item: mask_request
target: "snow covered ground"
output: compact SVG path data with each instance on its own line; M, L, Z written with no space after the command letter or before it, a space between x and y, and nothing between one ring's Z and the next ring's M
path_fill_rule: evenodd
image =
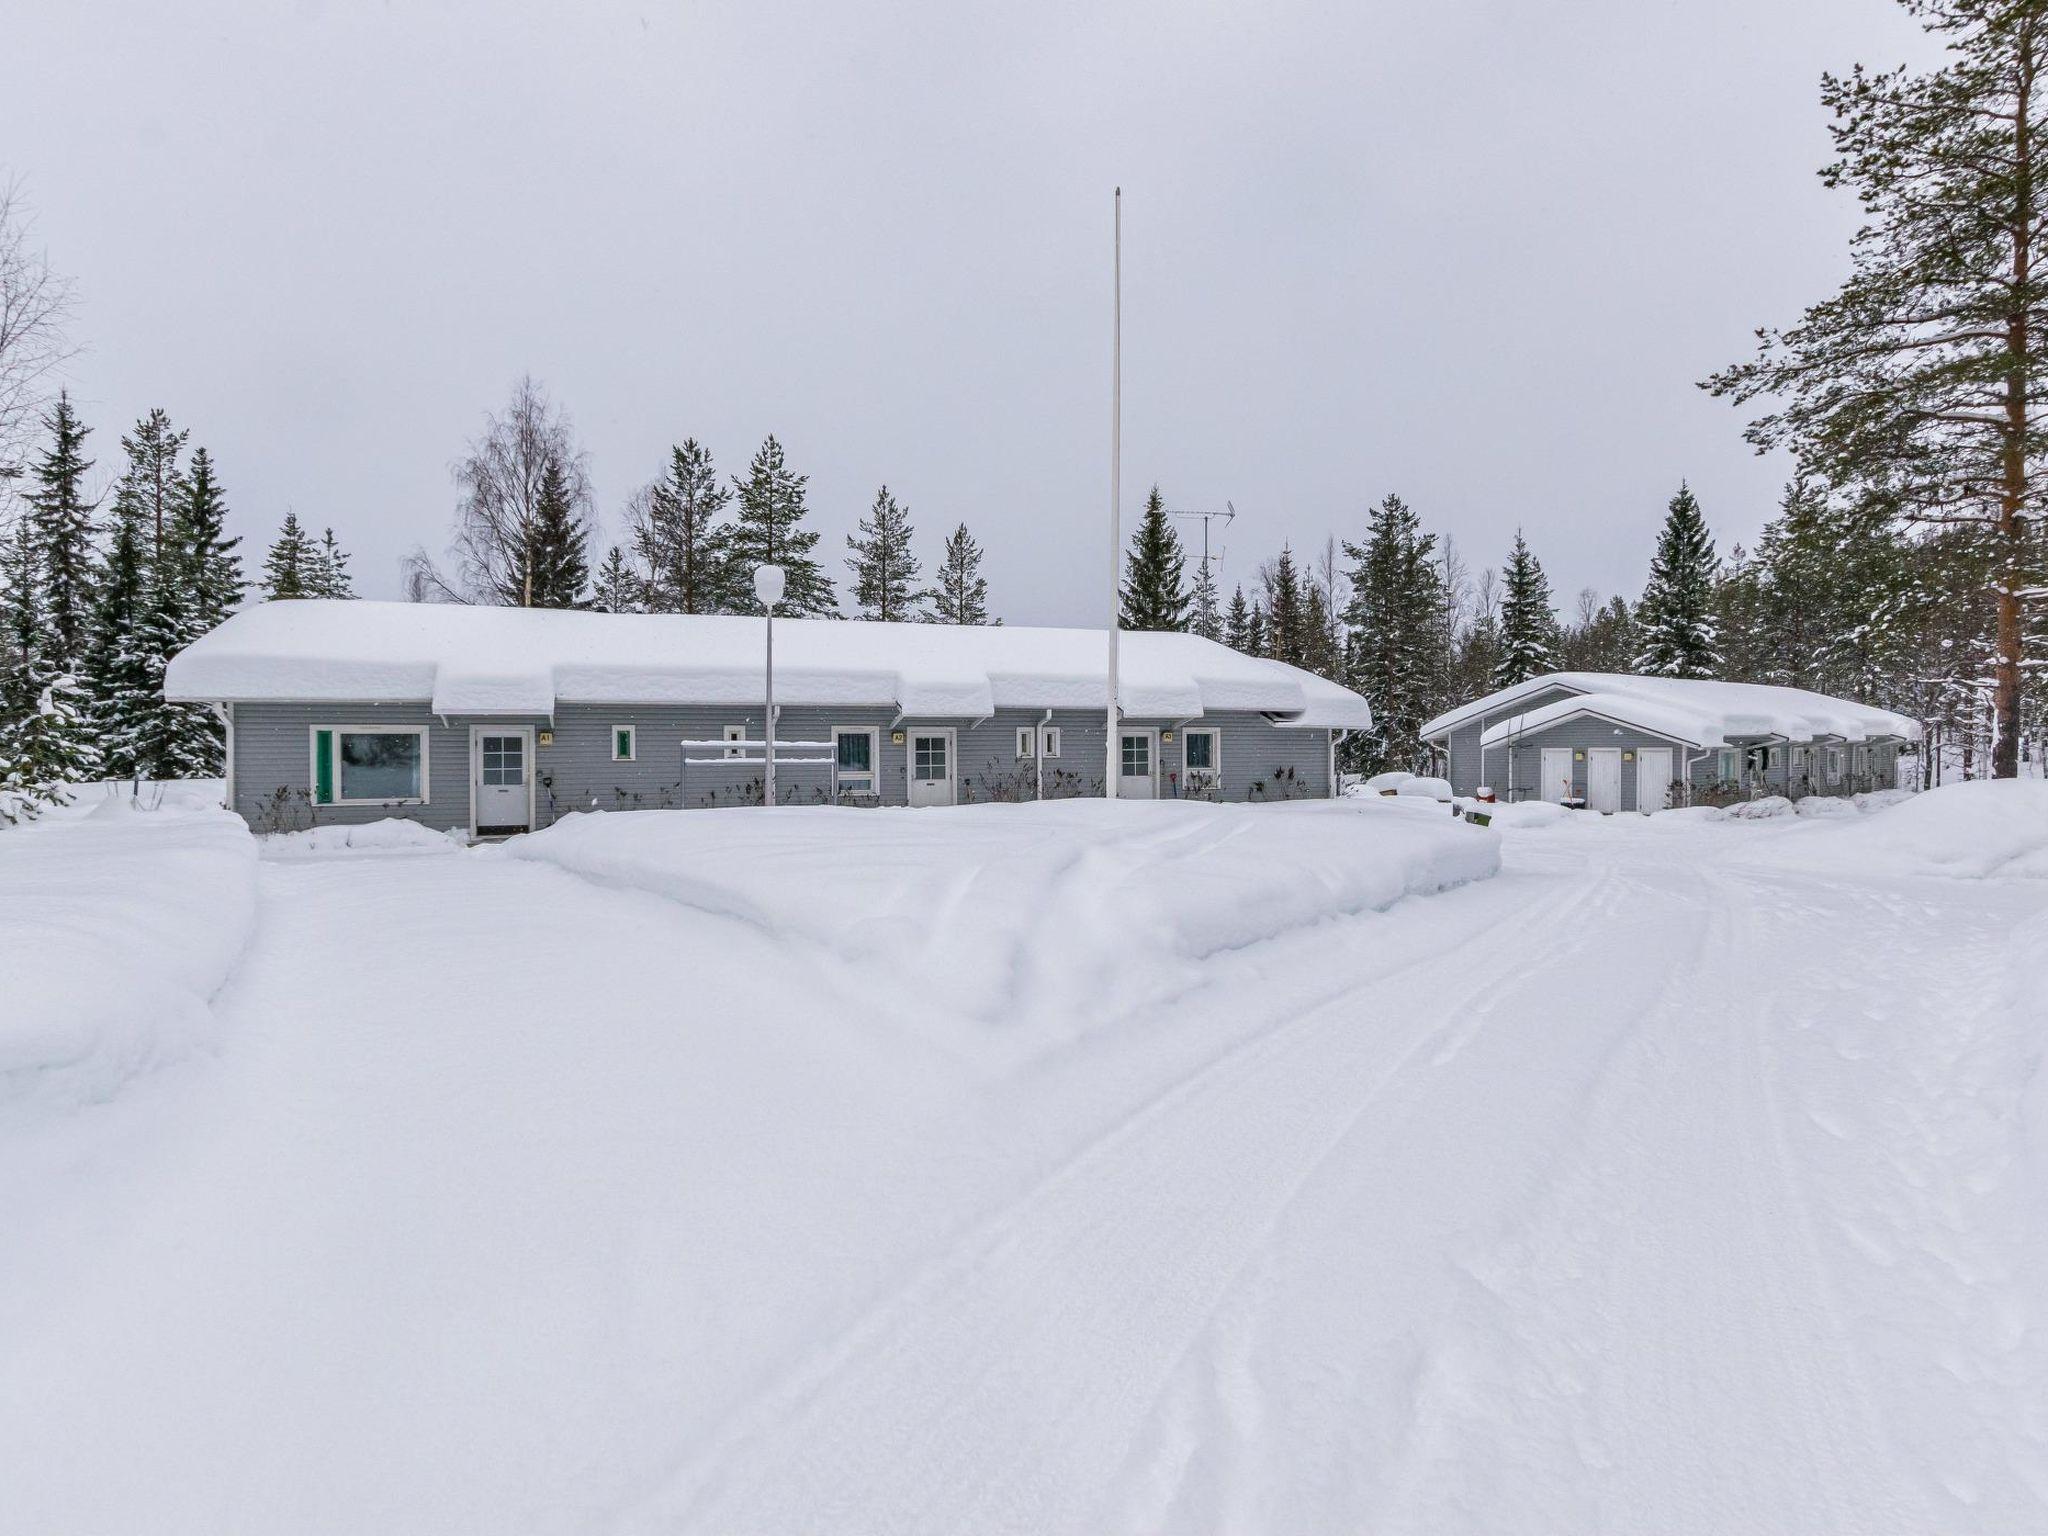
M699 1531L2035 1532L2048 1523L2047 881L2035 877L2048 785L1989 804L1952 792L1839 818L1504 816L1484 832L1415 797L1249 808L1154 806L587 817L503 849L250 847L224 816L108 814L0 838L0 892L64 888L99 947L78 956L212 995L203 1050L166 1054L93 1095L27 1100L0 1129L0 1532ZM0 909L0 982L57 965L13 894ZM238 917L227 866L254 892L252 928Z

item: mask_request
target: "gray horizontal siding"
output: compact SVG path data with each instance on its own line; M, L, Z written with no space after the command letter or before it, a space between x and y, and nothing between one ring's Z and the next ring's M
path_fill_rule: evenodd
M1501 798L1519 801L1539 799L1542 752L1545 748L1573 750L1573 796L1586 795L1588 762L1580 755L1594 748L1619 748L1625 753L1638 753L1647 748L1670 748L1674 778L1683 778L1688 754L1698 750L1652 734L1634 730L1599 719L1584 718L1560 722L1544 730L1528 732L1518 737L1513 745L1499 744L1485 750L1487 781ZM1625 813L1638 810L1636 776L1639 758L1622 763L1620 807Z
M438 719L423 705L240 704L235 707L234 808L259 830L284 830L317 824L358 824L394 815L439 828L470 826L470 726L527 725L553 733L550 744L535 746L535 823L540 827L572 811L699 807L759 800L761 768L752 764L685 765L680 741L718 739L726 726L742 726L754 741L761 736L762 710L739 707L563 705L553 719ZM1016 755L1016 731L1042 722L1044 711L1003 711L986 720L897 720L891 710L787 708L781 714L783 740L828 740L834 728L875 729L879 734L881 799L892 806L908 803L908 734L920 726L954 729L956 797L963 802L1031 798L1036 788L1034 764ZM423 724L429 731L429 797L426 805L311 806L311 731L320 725ZM1280 729L1258 714L1209 716L1198 724L1220 729L1224 800L1328 796L1329 731ZM1097 713L1061 711L1050 722L1061 729L1061 754L1044 764L1048 797L1102 794L1105 765L1104 720ZM831 797L832 768L821 764L778 767L778 790L785 803L822 803ZM1178 730L1159 750L1159 794L1177 793L1184 742ZM612 731L626 725L636 728L635 760L613 761ZM1173 731L1178 722L1131 720L1126 725ZM892 728L906 733L904 744L891 741Z
M1501 798L1507 798L1506 785L1489 775L1487 764L1492 759L1482 753L1481 740L1486 729L1503 719L1528 712L1576 695L1576 690L1558 687L1545 689L1511 706L1487 712L1449 733L1446 775L1456 793L1470 795L1483 786L1492 787Z

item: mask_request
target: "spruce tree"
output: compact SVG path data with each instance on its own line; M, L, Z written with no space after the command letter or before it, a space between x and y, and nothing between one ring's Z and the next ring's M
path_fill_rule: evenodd
M153 408L121 441L128 460L117 495L125 492L136 504L147 534L145 557L149 564L157 560L161 555L184 490L184 472L178 461L190 431L175 431L162 408Z
M987 605L987 582L980 574L982 551L962 522L947 539L938 571L938 583L927 619L931 622L959 625L983 625L1000 624L1002 620L990 617Z
M1420 768L1426 757L1419 730L1446 693L1450 660L1444 640L1449 597L1435 554L1435 536L1422 533L1418 518L1398 495L1390 495L1372 512L1364 544L1345 543L1352 595L1345 616L1349 629L1346 673L1349 686L1369 700L1374 724L1353 756L1353 763L1368 772Z
M353 580L348 571L349 556L341 549L332 527L324 530L322 541L310 551L306 574L307 596L328 599L354 599Z
M718 477L709 452L693 438L672 448L668 472L649 487L630 515L633 551L648 575L648 601L651 611L690 614L725 612L731 564L728 531L722 519L732 494ZM751 605L750 572L745 592Z
M1320 585L1310 581L1303 588L1302 598L1303 640L1300 665L1309 671L1333 681L1340 680L1343 672L1343 659L1335 619L1331 613L1327 595Z
M44 608L40 543L33 519L24 511L18 511L0 544L0 633L0 715L0 724L23 718L34 709L38 695L52 676L44 646L48 627Z
M745 479L735 478L736 510L730 532L723 586L725 611L753 611L752 572L762 564L778 564L785 572L785 594L779 611L795 617L836 617L836 596L833 584L811 553L820 536L817 530L806 527L808 477L789 470L781 443L771 434L754 456Z
M644 580L629 565L621 549L614 544L600 566L593 584L592 608L599 612L617 614L641 613L646 611Z
M307 598L318 594L313 590L319 583L315 568L318 558L315 546L302 527L293 511L287 510L279 534L266 555L261 586L265 599L272 600Z
M1262 571L1263 591L1262 655L1299 667L1306 665L1310 647L1302 583L1289 545L1284 544L1280 556Z
M1197 573L1192 595L1187 627L1189 631L1212 641L1221 641L1224 636L1224 617L1220 606L1218 590L1209 560L1197 562Z
M869 514L861 520L858 531L847 538L851 553L847 563L854 574L854 595L860 618L890 622L921 619L923 605L929 594L916 585L921 565L912 552L912 528L907 515L885 485L879 489Z
M1132 537L1120 599L1120 627L1144 631L1184 631L1188 626L1190 599L1184 584L1184 555L1165 508L1158 485L1150 490L1138 527Z
M1682 482L1679 492L1672 498L1651 565L1650 577L1636 614L1642 645L1635 668L1648 675L1681 678L1715 677L1720 663L1714 623L1714 584L1719 562L1703 515L1689 487Z
M93 742L83 694L69 673L58 673L44 683L27 713L0 726L0 824L36 819L45 807L73 803L72 786L101 777L102 757Z
M1230 648L1246 655L1257 654L1258 648L1254 639L1252 627L1252 610L1246 599L1242 585L1237 585L1223 622L1221 640Z
M1548 579L1518 528L1504 575L1500 622L1499 651L1491 686L1503 689L1557 669L1558 629Z
M179 562L190 585L189 599L191 639L196 639L222 624L240 605L245 587L239 555L235 553L241 539L225 536L226 502L206 448L195 449L175 522Z
M110 543L98 575L86 677L87 707L105 759L104 771L113 778L128 778L138 771L146 731L160 701L152 697L141 629L148 603L145 558L148 535L139 505L116 497Z
M588 527L578 515L566 469L559 459L552 456L542 465L533 510L520 547L512 552L511 583L524 599L523 606L553 609L574 609L586 606L590 576L587 555Z
M34 485L27 498L39 553L45 653L56 672L74 674L83 666L90 624L95 503L86 497L84 479L92 464L82 452L89 429L79 422L66 393L61 392L55 405L43 418L49 441L30 469Z

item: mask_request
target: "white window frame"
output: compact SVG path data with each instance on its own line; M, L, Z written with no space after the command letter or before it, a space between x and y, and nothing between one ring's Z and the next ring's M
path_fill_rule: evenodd
M721 728L721 739L729 743L745 743L747 740L745 724L728 724ZM744 747L728 747L722 755L728 759L738 759L744 757L745 753Z
M1840 748L1830 747L1827 751L1827 782L1832 785L1839 784L1842 780L1844 769L1844 754Z
M1034 758L1038 751L1036 727L1028 725L1021 725L1016 728L1016 759L1027 760Z
M611 762L637 762L637 726L630 724L615 724L610 727L609 740ZM621 733L625 734L627 741L627 751L622 757L618 750L618 741Z
M1725 747L1718 750L1717 773L1718 779L1723 782L1736 782L1742 766L1739 749Z
M376 806L424 806L431 803L431 729L428 725L331 723L321 722L308 726L308 787L317 809L323 804L329 808ZM346 734L379 735L411 734L420 737L419 772L421 794L416 797L379 797L364 799L351 799L343 797L340 740ZM319 738L322 731L331 733L334 760L331 766L334 799L324 803L317 800L319 777Z
M1223 788L1221 737L1220 728L1214 727L1183 728L1182 734L1183 790L1193 790L1198 786L1219 791ZM1210 741L1211 766L1206 769L1197 769L1189 766L1186 751L1187 743L1196 736L1207 737Z
M834 726L831 730L833 795L835 802L842 793L860 793L880 796L881 773L880 754L880 729L875 727ZM868 737L870 766L865 775L868 781L865 786L848 785L842 782L838 748L839 738L846 735L859 735Z
M1043 725L1038 728L1042 746L1042 756L1049 760L1061 757L1061 727L1054 725Z

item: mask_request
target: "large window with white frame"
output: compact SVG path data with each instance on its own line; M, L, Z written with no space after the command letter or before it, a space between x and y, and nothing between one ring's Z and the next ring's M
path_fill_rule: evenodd
M1194 728L1183 730L1184 792L1188 794L1215 793L1222 788L1220 729L1214 728Z
M874 796L879 793L879 729L865 727L835 727L833 731L834 753L834 798L851 795Z
M429 803L429 733L424 725L317 725L311 732L311 780L314 804L342 806Z

